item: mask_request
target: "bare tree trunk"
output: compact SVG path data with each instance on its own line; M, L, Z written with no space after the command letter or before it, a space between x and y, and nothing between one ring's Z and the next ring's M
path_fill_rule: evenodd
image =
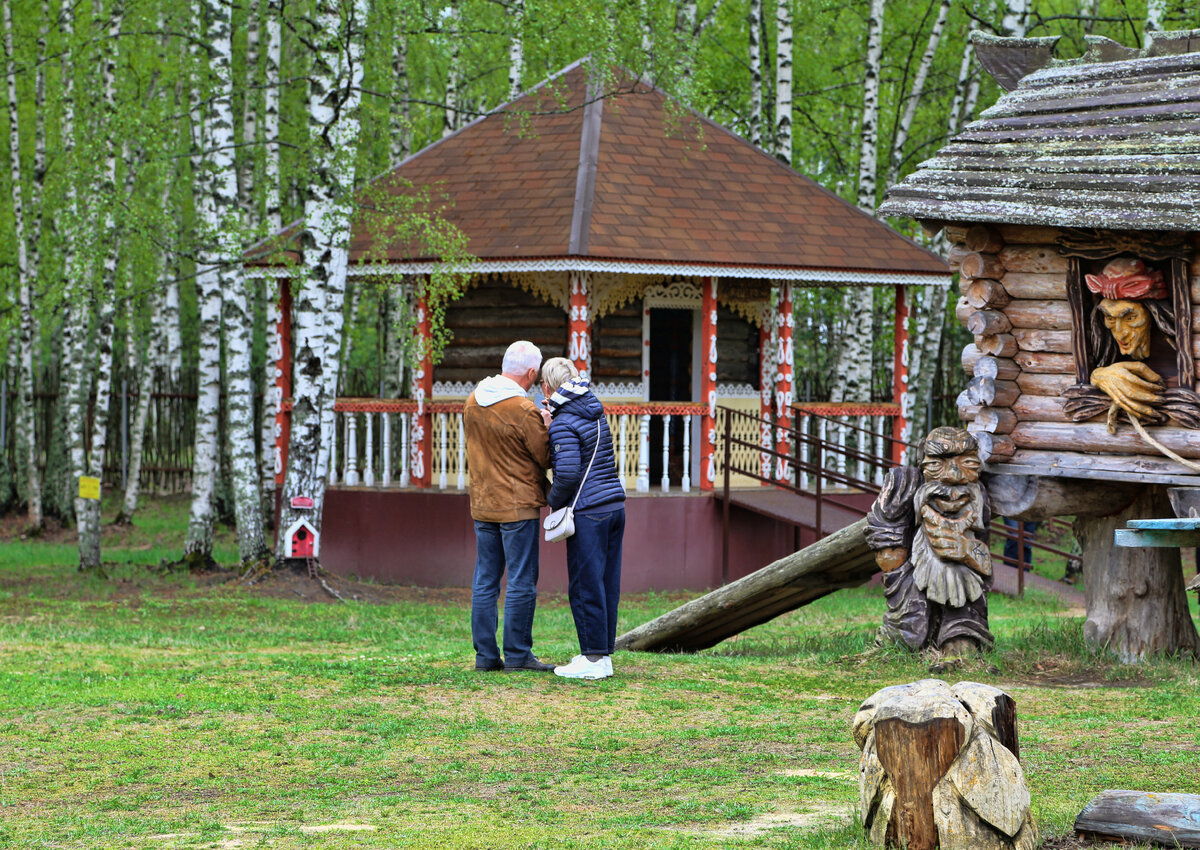
M129 463L123 505L113 524L131 525L138 505L140 490L140 480L145 431L153 393L158 346L153 337L146 344L139 358L137 372L138 378L137 405L131 430ZM161 312L161 297L155 290L150 293L152 317L157 318ZM131 332L131 346L134 339Z
M267 0L267 44L264 79L264 124L263 129L266 146L265 183L267 228L269 233L277 233L282 227L282 220L279 151L279 124L281 39L281 0Z
M412 154L412 128L410 83L408 75L408 34L401 25L401 31L395 34L395 48L393 56L393 101L391 109L392 156L396 163L402 162Z
M41 486L34 415L33 350L36 345L32 290L28 260L23 205L23 189L11 0L3 0L3 20L7 86L9 105L9 148L15 237L20 324L19 387L20 402L17 409L17 455L24 468L28 509L27 516L29 529L41 530L43 520Z
M1007 0L1001 26L1001 33L1006 36L1013 37L1024 37L1026 33L1027 21L1029 10L1029 0Z
M315 147L313 177L305 204L306 231L302 239L306 277L296 300L295 351L296 355L291 434L280 521L284 531L300 518L311 522L319 533L327 476L335 394L338 380L341 324L344 303L351 210L344 205L353 178L354 155L359 129L358 109L362 64L362 29L367 17L366 0L356 0L343 23L332 0L319 0L310 31L316 50L309 100L309 131ZM313 511L292 508L292 499L298 495L313 498Z
M873 291L868 287L849 287L844 296L846 327L840 348L835 378L831 388L831 401L866 400L870 393L871 325L873 309ZM871 216L875 214L878 137L878 107L885 0L871 0L866 49L858 190L858 207Z
M102 68L103 88L103 103L106 125L104 169L101 178L100 192L104 205L102 232L107 235L108 245L102 264L100 292L97 305L95 403L96 414L93 425L89 472L91 477L102 479L104 458L107 441L107 412L111 394L113 355L112 343L115 306L115 288L120 242L115 219L117 207L115 118L116 114L116 61L123 16L122 0L115 0L109 19L108 39L103 48ZM86 499L80 525L80 570L97 570L101 569L101 501ZM93 7L98 18L103 16L98 1ZM134 168L131 160L126 167Z
M749 62L750 68L750 111L749 122L751 142L758 147L763 147L763 65L761 40L762 20L762 0L750 0L748 19Z
M461 12L458 0L451 0L446 22L450 40L450 56L446 82L443 137L457 131L460 125L459 105L460 99L460 83Z
M257 112L259 101L259 21L264 0L253 0L249 8L246 33L245 78L242 129L243 154L238 165L238 195L240 203L253 225L257 223L257 205L254 198L254 185L257 144Z
M886 185L891 186L896 180L903 164L904 150L918 106L923 98L925 86L951 7L951 0L940 0L937 17L931 29L926 48L914 77L911 89L906 97L904 110L898 123L893 140Z
M1162 32L1168 9L1167 0L1148 0L1144 28L1144 45L1149 46L1151 39L1151 33Z
M776 17L777 29L776 90L775 104L774 149L776 157L786 164L791 166L792 152L793 68L793 42L791 0L778 0Z
M524 37L523 33L525 13L525 5L524 0L510 0L509 13L512 19L510 24L511 30L509 49L509 99L514 100L519 96L522 90L522 79L524 55Z
M1105 517L1077 517L1074 524L1075 535L1082 546L1087 616L1083 636L1092 649L1113 651L1124 663L1136 662L1158 653L1200 656L1200 639L1188 611L1179 548L1123 548L1114 546L1114 531L1132 519L1163 518L1173 515L1164 487L1149 486L1126 508L1116 515Z

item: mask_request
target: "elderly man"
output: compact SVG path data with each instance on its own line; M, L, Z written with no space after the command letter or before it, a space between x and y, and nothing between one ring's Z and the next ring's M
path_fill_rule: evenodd
M465 402L464 419L470 475L470 504L476 532L477 558L473 582L471 623L477 671L516 670L552 672L555 666L541 662L532 652L532 625L537 597L539 524L540 509L546 505L546 470L550 464L548 414L526 398L529 390L538 379L542 357L538 348L528 341L517 341L508 348L503 358L502 374L482 380ZM502 657L496 642L497 606L501 580L507 570Z
M918 651L930 646L952 656L967 650L990 648L994 640L988 628L986 593L992 583L992 565L986 537L990 514L987 492L979 481L980 462L975 439L962 428L938 427L921 442L921 468L898 467L889 471L882 489L868 517L865 538L882 572L888 610L878 636Z

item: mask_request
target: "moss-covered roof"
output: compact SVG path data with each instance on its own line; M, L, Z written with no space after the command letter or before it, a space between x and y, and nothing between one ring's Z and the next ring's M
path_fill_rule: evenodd
M907 178L887 191L881 214L929 220L1173 231L1200 231L1200 31L1156 34L1149 48L1135 50L1095 37L1087 54L1075 61L1049 61L1053 40L983 38L975 42L980 60L1003 87L1011 89Z

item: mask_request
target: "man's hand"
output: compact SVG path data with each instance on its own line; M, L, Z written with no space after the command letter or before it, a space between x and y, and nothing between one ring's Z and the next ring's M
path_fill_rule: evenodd
M877 565L883 573L891 572L899 568L907 561L909 553L908 550L902 547L891 547L875 551L875 558Z
M1143 362L1135 361L1126 361L1095 369L1091 375L1090 382L1112 399L1115 404L1132 416L1142 417L1153 417L1157 406L1162 403L1165 386L1162 378Z

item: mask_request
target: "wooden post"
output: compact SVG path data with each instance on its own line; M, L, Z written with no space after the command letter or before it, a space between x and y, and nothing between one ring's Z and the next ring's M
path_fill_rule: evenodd
M767 452L771 449L773 428L771 423L773 390L773 374L771 358L771 331L770 322L766 322L759 328L760 398L760 444L764 450L760 455L760 485L767 486L772 471L771 455Z
M290 437L291 415L290 405L285 407L284 402L291 399L292 385L292 329L291 325L292 297L289 278L280 278L278 282L279 292L277 327L278 349L276 353L276 369L274 389L278 405L274 433L275 440L274 449L274 479L277 490L282 488L286 472Z
M584 379L591 380L591 329L588 308L588 295L589 273L581 271L575 271L570 274L568 333L569 342L568 357Z
M429 405L432 396L433 382L431 355L431 337L426 290L422 291L416 301L415 344L417 348L417 364L413 372L412 389L414 399L417 403L417 410L413 417L411 437L411 482L419 489L429 489L432 483L432 445L433 423Z
M895 465L903 465L905 458L905 445L911 434L911 426L907 417L907 407L910 402L908 383L908 310L905 287L898 283L895 288L894 364L893 400L900 408L893 420L893 438L891 458Z
M794 347L793 343L794 321L792 283L786 282L781 285L776 318L778 330L776 357L777 366L775 400L776 404L776 451L782 455L788 455L791 449L788 432L792 425L792 405L794 401ZM790 483L789 465L784 457L776 460L776 482Z
M707 406L701 420L701 466L700 491L713 491L715 484L716 461L715 452L716 428L716 408L717 392L716 387L717 365L717 278L709 276L702 279L701 328L701 380L700 385L702 402ZM729 473L727 468L725 474L727 478Z

